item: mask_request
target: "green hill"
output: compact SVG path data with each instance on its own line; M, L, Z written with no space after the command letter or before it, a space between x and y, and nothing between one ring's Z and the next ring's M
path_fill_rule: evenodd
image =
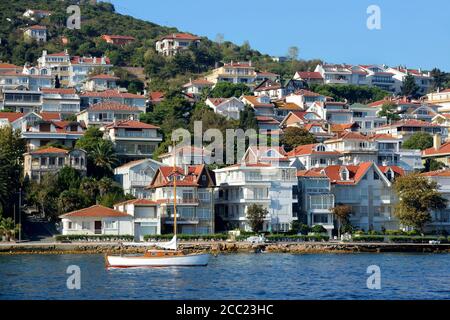
M195 77L212 69L218 63L222 62L251 60L259 70L274 72L280 74L286 78L291 77L296 70L311 70L320 61L290 61L281 63L275 62L269 56L252 49L247 42L240 46L227 41L219 44L204 37L199 48L193 48L174 57L165 58L157 55L154 48L155 40L160 36L179 31L175 28L161 26L129 16L117 13L112 4L100 2L94 5L90 4L80 4L82 19L80 30L71 30L66 27L66 20L68 16L65 9L71 4L89 1L77 1L43 0L39 1L25 0L17 0L10 2L4 1L0 2L0 36L2 44L0 51L0 61L22 65L26 62L35 62L44 49L51 53L68 49L71 55L86 55L99 56L105 53L115 66L144 67L146 75L153 79L153 86L158 87L177 86L191 77ZM23 28L36 23L47 26L48 30L48 42L44 44L25 41L23 37ZM138 41L122 48L106 43L99 38L103 34L127 35L135 37ZM52 15L39 21L34 22L22 16L26 9L38 9L51 11ZM70 41L67 45L63 45L61 41L62 35Z

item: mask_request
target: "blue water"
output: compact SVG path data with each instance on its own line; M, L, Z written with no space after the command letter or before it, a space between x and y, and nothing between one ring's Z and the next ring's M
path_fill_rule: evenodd
M0 299L178 299L385 299L450 299L450 254L324 254L318 255L262 254L233 254L212 258L208 267L188 268L118 269L105 271L103 255L34 255L0 256ZM69 275L66 271L69 265L79 265L81 272L81 290L67 290L66 282ZM368 290L366 283L369 276L366 272L369 265L378 265L381 270L381 290Z

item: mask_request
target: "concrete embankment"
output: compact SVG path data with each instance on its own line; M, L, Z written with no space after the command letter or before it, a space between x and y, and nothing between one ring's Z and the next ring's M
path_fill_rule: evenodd
M279 253L305 254L312 253L358 253L404 252L441 253L450 253L450 244L441 244L437 245L425 244L402 244L380 243L345 243L305 242L252 244L248 242L180 242L180 248L189 252L210 252L215 254L222 253L243 253L256 252ZM126 247L118 243L83 242L83 243L0 243L0 254L97 254L112 253L116 254L139 253L145 252L146 248L142 247Z

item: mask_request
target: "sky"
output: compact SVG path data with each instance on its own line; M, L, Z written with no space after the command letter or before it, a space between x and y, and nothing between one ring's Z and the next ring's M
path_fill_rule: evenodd
M218 34L224 34L224 39L240 45L248 40L252 48L274 56L286 56L290 46L298 46L300 59L321 59L330 63L404 65L410 68L421 68L428 71L435 67L450 72L450 1L446 0L288 0L281 1L269 0L227 0L223 1L209 0L110 0L115 6L117 12L166 26L175 27L180 30L207 37L214 40ZM367 21L373 13L366 13L370 5L377 5L380 10L381 29L371 29L367 28Z

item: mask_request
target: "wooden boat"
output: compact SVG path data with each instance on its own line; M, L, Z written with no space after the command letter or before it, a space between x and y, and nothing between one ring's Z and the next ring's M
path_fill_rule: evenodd
M164 249L165 250L148 250L144 255L126 256L105 256L106 267L111 268L153 267L184 266L207 266L210 256L208 253L198 253L188 254L178 250L177 237L177 222L176 199L176 178L177 172L176 165L174 160L173 174L174 214L174 236L171 241L164 243L158 243L152 244ZM128 243L127 245L147 246L152 245L147 243L141 244ZM175 154L174 159L176 159Z

